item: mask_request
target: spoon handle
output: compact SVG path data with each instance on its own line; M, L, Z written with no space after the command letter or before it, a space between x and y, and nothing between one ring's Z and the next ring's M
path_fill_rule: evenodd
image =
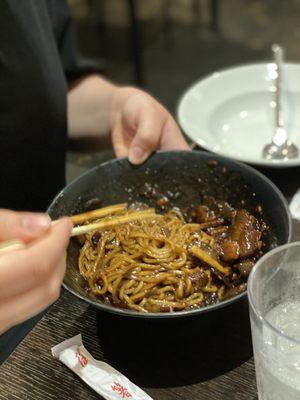
M282 109L281 104L281 79L282 75L283 55L283 51L282 47L277 44L273 44L272 48L274 63L276 67L276 71L277 73L275 79L275 119L276 127L283 127Z

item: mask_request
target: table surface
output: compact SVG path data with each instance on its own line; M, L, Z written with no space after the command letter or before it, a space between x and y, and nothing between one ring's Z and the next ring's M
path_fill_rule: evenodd
M50 349L56 344L79 333L83 334L84 343L89 351L97 358L109 362L141 386L154 400L197 399L256 399L256 391L254 367L250 350L241 364L231 370L231 362L221 357L224 363L224 371L217 369L217 376L207 380L205 376L201 378L201 368L206 368L208 374L214 374L213 365L203 366L203 361L214 364L214 349L209 345L212 356L210 361L209 353L202 356L200 349L208 345L200 340L195 349L199 362L191 355L190 347L187 342L193 322L184 321L178 325L186 325L186 337L178 334L177 322L167 327L161 327L161 322L155 322L153 326L129 327L126 320L113 321L109 316L98 315L94 310L65 292L59 300L23 341L5 363L1 366L0 383L0 399L10 400L69 399L100 399L98 395L91 390L67 368L51 356ZM178 354L173 357L176 364L167 359L161 345L170 346L164 332L169 331L178 337ZM143 335L143 328L157 332L152 344L147 334ZM229 360L235 350L230 348L230 343L224 343ZM144 343L153 354L145 352L141 347ZM160 343L158 350L155 346L155 341ZM180 365L184 370L175 369ZM134 338L134 332L140 338ZM175 342L170 345L175 348ZM187 347L185 355L183 348Z
M207 313L198 318L186 318L169 321L132 319L98 312L64 290L61 297L15 350L0 368L0 400L42 400L97 399L102 398L87 386L74 374L51 355L51 347L70 337L82 332L85 345L95 358L108 362L145 390L155 400L200 399L229 400L255 400L257 396L248 313L248 305L246 299L232 307L223 308L219 316L213 318ZM298 182L291 188L290 171L279 171L275 177L274 182L283 184L282 190L288 198L296 189ZM293 240L300 240L300 225L296 225ZM294 177L299 176L298 171L294 171Z

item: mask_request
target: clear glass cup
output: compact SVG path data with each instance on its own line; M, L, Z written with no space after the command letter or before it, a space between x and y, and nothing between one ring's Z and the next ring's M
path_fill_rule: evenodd
M295 242L277 248L264 255L257 263L251 272L248 282L248 293L250 308L250 316L258 392L259 400L300 400L300 394L300 242Z

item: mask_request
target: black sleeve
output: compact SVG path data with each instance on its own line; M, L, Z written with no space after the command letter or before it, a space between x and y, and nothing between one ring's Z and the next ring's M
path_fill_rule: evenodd
M76 35L74 22L72 18L70 9L66 0L48 0L47 4L51 21L62 63L68 83L85 76L97 73L101 75L104 71L103 66L90 60L83 59L78 54L76 44Z

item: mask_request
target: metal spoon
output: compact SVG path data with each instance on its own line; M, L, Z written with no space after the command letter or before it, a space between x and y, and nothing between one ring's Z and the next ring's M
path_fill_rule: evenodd
M271 143L266 145L263 150L263 157L267 159L292 159L298 157L298 149L296 145L288 138L286 130L285 130L282 116L281 97L281 81L283 58L283 49L279 45L275 44L272 46L272 50L277 73L275 79L275 84L276 88L275 93L275 121L276 125L275 128L275 132Z

